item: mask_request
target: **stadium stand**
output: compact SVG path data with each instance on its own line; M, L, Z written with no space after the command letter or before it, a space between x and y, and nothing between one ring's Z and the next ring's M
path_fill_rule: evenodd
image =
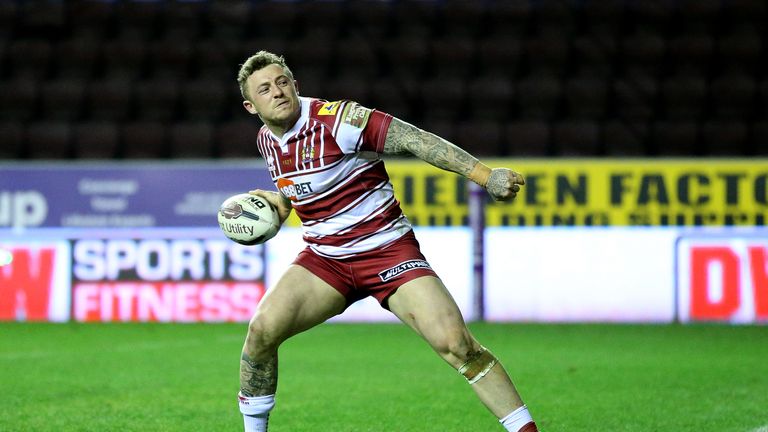
M229 0L89 0L37 2L0 0L0 157L5 159L246 157L255 155L251 141L259 121L243 112L235 77L240 62L261 48L285 54L299 82L301 94L351 99L392 113L449 138L479 154L522 157L579 156L745 156L766 154L768 129L768 70L765 66L767 5L761 0L515 0Z

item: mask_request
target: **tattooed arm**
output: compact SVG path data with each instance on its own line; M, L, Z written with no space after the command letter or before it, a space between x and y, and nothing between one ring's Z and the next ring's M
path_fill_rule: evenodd
M388 130L384 146L384 154L395 155L411 154L439 168L457 173L466 177L484 187L495 200L512 200L524 182L523 176L511 170L504 168L490 169L464 150L437 136L394 117Z

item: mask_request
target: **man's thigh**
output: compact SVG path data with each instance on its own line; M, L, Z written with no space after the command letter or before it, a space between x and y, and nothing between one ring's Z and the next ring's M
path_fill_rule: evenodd
M259 319L274 331L286 338L315 326L344 311L346 302L344 297L335 289L305 268L297 265L291 265L279 280L275 286L269 289L258 306L254 319Z
M452 296L439 278L430 276L424 276L412 280L400 286L394 294L389 297L389 308L402 321L411 327L428 340L445 337L445 332L454 332L465 333L466 327L461 312Z

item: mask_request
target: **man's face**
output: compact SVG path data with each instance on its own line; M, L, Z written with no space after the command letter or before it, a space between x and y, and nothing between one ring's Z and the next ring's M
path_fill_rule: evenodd
M275 125L287 129L293 125L300 114L300 106L295 82L286 75L282 67L276 64L272 64L252 73L247 80L247 87L249 99L243 102L244 107L252 114L258 114L267 125Z

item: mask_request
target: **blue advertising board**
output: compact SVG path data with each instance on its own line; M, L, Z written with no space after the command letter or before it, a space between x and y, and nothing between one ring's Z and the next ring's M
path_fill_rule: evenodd
M114 163L29 164L17 163L0 164L0 228L68 227L73 228L188 227L205 227L216 226L215 216L220 204L229 196L258 188L275 190L263 161L254 159L241 162L206 162L194 163L184 162Z

